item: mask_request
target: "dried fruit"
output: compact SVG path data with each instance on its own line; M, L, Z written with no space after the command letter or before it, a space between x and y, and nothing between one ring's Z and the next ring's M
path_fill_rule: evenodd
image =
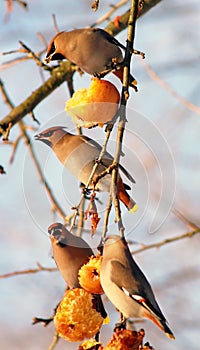
M67 101L65 111L72 117L74 122L80 126L88 128L97 125L101 126L105 123L112 120L116 113L118 108L118 104L120 99L120 95L116 87L110 82L106 80L96 78L92 78L92 81L88 89L82 88L78 89L73 95L72 98Z
M86 341L80 345L78 350L103 350L103 348L100 342L98 342L94 339L90 339Z
M100 313L96 310L94 306L94 302L92 294L81 288L77 288L70 290L66 291L63 298L58 307L56 311L56 315L54 317L54 323L57 331L60 336L67 340L71 342L81 341L86 338L90 338L94 336L99 330L104 320Z
M140 330L139 332L131 330L123 329L121 330L116 330L112 337L105 347L102 349L107 350L137 350L141 349L142 342L144 337L144 330Z
M89 292L93 294L103 294L104 292L101 286L100 281L100 268L102 259L101 255L96 255L98 256L91 256L89 262L82 266L80 270L79 271L79 282L82 287L83 288Z

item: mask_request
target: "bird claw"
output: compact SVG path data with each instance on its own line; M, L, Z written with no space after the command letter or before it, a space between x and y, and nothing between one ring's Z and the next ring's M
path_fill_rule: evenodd
M126 319L124 319L120 322L115 324L114 332L116 332L118 330L122 330L126 329Z

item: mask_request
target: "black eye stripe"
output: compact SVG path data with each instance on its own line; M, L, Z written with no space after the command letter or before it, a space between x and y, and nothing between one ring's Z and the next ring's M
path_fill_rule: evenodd
M48 131L50 132L47 132L43 134L45 138L46 137L51 137L53 135L53 131Z

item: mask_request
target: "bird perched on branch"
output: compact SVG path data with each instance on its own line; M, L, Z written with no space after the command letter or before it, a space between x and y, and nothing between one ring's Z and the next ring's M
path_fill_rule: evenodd
M115 235L113 235L106 238L103 247L103 257L100 272L100 279L102 287L106 295L118 310L122 313L125 318L135 317L148 318L152 321L163 331L164 331L169 338L174 339L174 336L172 332L169 328L166 320L156 300L151 287L144 274L133 259L125 239Z
M83 238L76 236L72 234L67 230L63 224L59 223L55 223L49 226L48 231L51 240L53 252L53 256L58 268L67 284L70 289L75 288L80 288L78 277L78 273L80 269L84 264L88 262L90 257L94 254L91 248ZM96 308L101 314L103 318L106 318L107 314L104 308L100 295L96 295L94 296Z
M102 147L96 142L88 137L81 135L74 135L64 130L66 127L56 126L43 131L34 137L35 139L46 143L54 152L58 158L69 171L71 173L82 183L86 185L89 179L91 172L96 161L99 156ZM109 173L104 174L105 176L100 179L95 183L95 179L111 165L113 161L113 158L107 151L99 163L94 175L93 181L90 181L89 188L102 191L109 192L111 181L111 174ZM137 206L134 200L130 198L126 190L131 188L128 185L124 184L119 174L118 177L116 186L116 190L119 200L122 201L129 211L133 212L137 210ZM128 173L126 169L119 164L119 168L126 176L133 184L135 181L132 176Z
M58 268L66 282L69 288L76 288L80 287L78 279L78 273L81 266L88 262L89 258L93 255L93 251L84 239L80 237L74 235L67 230L63 224L59 223L54 223L48 227L48 232L51 240L53 252L53 256Z
M124 60L121 49L126 50L126 47L111 35L102 29L96 28L84 28L82 29L77 29L67 32L63 31L56 34L56 35L51 41L48 47L46 57L43 62L48 63L51 61L67 59L89 74L101 78L111 71L123 82L123 66ZM137 90L135 79L130 75L128 84Z

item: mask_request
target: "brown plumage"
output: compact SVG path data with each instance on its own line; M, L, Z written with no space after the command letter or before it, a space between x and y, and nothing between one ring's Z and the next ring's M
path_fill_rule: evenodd
M81 266L88 262L90 256L94 255L93 251L84 239L76 236L72 234L60 223L55 223L49 226L48 231L51 240L53 252L53 256L58 268L67 284L70 289L75 288L80 288L78 277L78 273ZM100 312L103 318L106 318L107 314L104 308L100 295L94 295L93 298L95 307L98 312Z
M174 335L168 326L165 318L156 300L150 284L141 270L133 259L126 240L116 235L111 235L105 239L103 250L103 257L100 270L100 278L101 284L106 295L119 311L127 318L135 317L148 318L152 321L163 331L164 331L169 338L174 339Z
M55 153L58 158L69 171L81 182L86 185L95 162L99 155L101 150L101 146L93 140L83 135L74 135L66 132L64 127L57 126L59 127L52 127L35 136L35 139L46 143ZM118 176L117 193L119 198L129 210L133 212L137 210L137 206L134 200L127 193L126 189L131 189L128 185L124 184L119 174ZM94 189L107 192L110 191L111 175L107 174L97 182ZM111 155L107 151L98 167L94 175L97 176L100 174L112 163L113 159ZM131 182L135 182L132 176L120 164L119 166L120 170L124 173ZM92 187L92 183L90 183L90 188Z
M61 60L66 59L75 64L84 71L91 75L98 76L103 72L112 70L115 75L122 81L123 77L123 64L124 59L120 47L125 51L125 47L120 42L107 32L102 29L96 28L83 28L81 29L77 29L67 32L63 31L56 34L51 41L48 47L46 57L44 61L47 63L54 60ZM135 80L130 74L130 84L136 91ZM118 67L120 63L122 67Z

